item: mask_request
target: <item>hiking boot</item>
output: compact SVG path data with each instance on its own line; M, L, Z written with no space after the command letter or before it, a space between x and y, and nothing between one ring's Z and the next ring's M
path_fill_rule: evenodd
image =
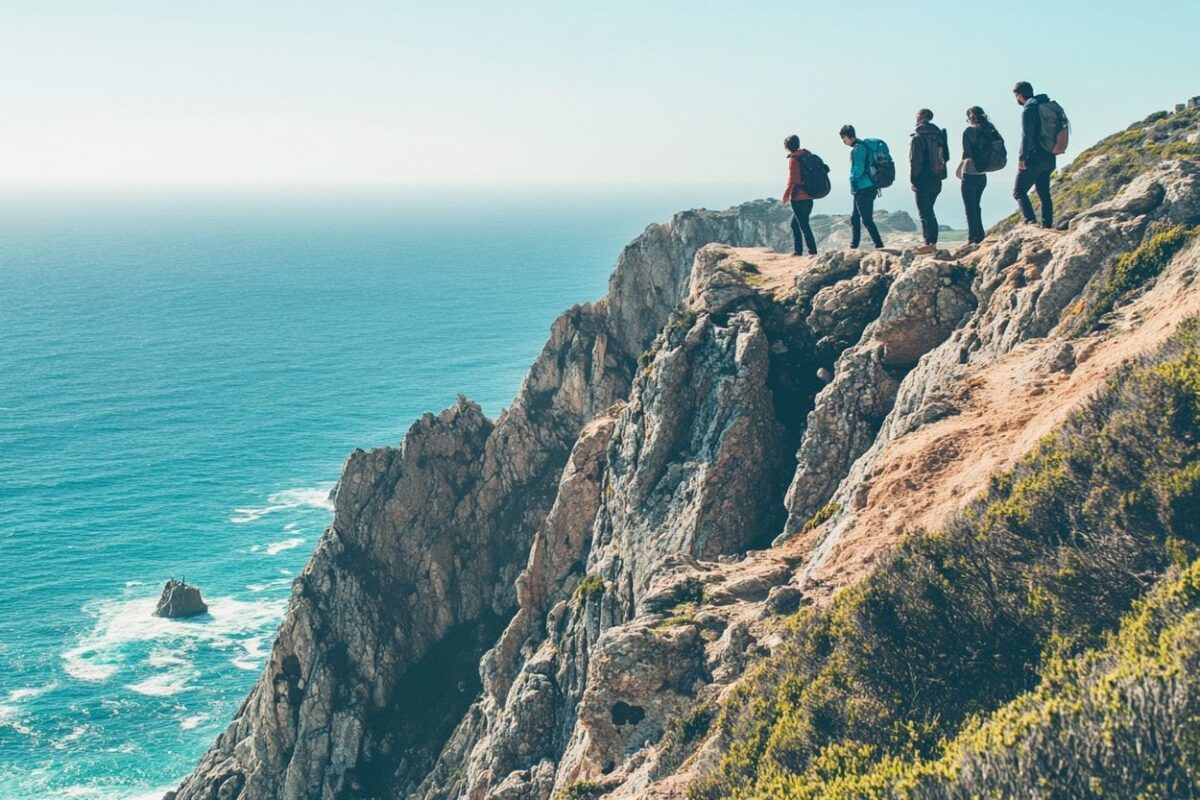
M922 246L917 248L916 248L915 252L922 255L927 254L931 254L937 252L938 248L934 245L930 244L926 244Z

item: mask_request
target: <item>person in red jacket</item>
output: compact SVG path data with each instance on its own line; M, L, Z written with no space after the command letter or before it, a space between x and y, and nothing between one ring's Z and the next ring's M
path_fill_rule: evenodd
M810 154L807 150L801 148L798 136L792 134L783 141L788 154L788 184L782 196L782 202L790 205L792 212L791 227L794 244L793 255L803 255L802 244L806 244L809 255L817 255L815 238L810 223L810 218L813 208L813 199L804 189L804 177L800 159Z

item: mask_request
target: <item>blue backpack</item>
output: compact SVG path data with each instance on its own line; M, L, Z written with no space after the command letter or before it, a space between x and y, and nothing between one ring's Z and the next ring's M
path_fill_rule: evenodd
M896 168L886 143L879 139L859 139L860 143L866 148L867 174L876 189L881 189L889 187L894 183L896 176Z

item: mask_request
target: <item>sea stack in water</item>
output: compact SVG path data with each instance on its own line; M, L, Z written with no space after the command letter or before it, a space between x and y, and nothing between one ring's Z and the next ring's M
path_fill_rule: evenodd
M168 618L183 618L197 616L207 613L208 607L202 598L198 587L189 585L180 580L170 579L166 583L153 615Z

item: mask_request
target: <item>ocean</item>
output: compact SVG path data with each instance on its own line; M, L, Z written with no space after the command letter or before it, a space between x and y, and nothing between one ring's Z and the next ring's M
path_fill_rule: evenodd
M291 585L330 517L329 493L350 450L399 443L408 425L423 412L441 410L462 391L494 418L511 399L560 310L601 296L621 245L681 207L722 208L755 195L734 188L534 194L493 190L47 191L0 196L0 800L157 798L183 778L230 719L264 664ZM178 576L200 586L211 609L207 617L169 622L150 615L164 580Z

